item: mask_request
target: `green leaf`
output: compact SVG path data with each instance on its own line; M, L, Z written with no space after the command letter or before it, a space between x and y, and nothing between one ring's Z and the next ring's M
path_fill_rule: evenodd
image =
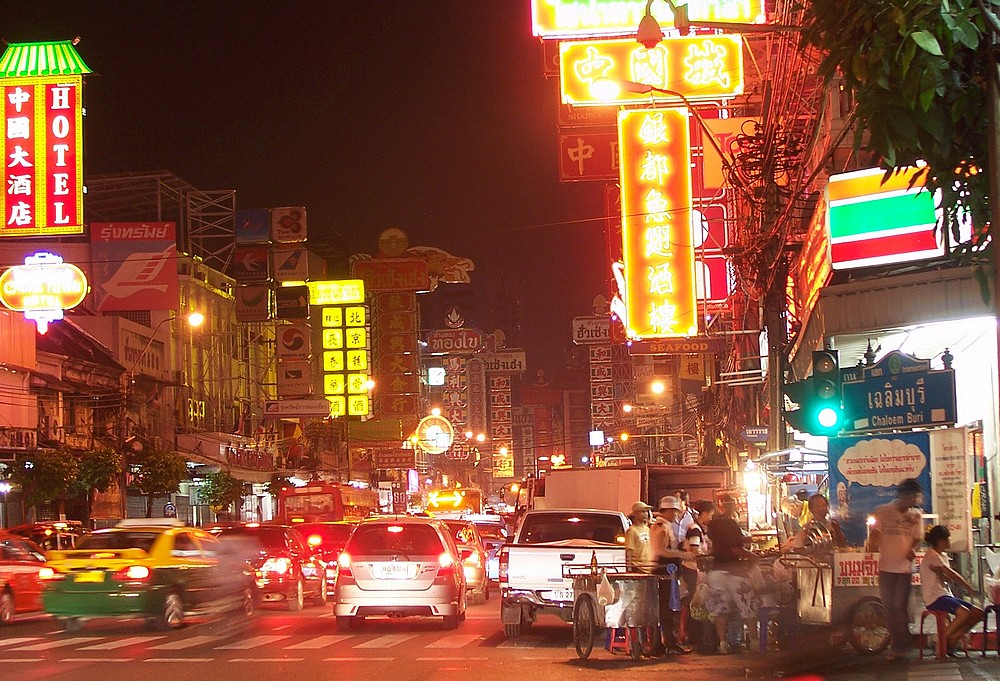
M925 51L936 56L944 56L937 38L934 35L926 31L917 31L911 34L911 38Z

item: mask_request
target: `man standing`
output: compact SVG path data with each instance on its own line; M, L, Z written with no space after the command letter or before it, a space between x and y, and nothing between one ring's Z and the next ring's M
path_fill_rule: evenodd
M681 504L676 496L666 496L660 499L657 516L650 530L653 555L665 575L669 565L674 566L673 578L660 580L659 599L659 607L662 641L665 652L671 654L685 654L691 650L678 645L675 629L677 613L671 606L671 594L674 587L672 582L680 575L680 561L693 559L695 555L682 549L682 545L673 528L673 523L681 515Z
M910 644L908 605L911 587L911 577L916 548L920 545L923 533L920 506L922 502L922 488L917 480L910 478L902 481L896 487L896 501L877 507L873 513L874 523L871 528L866 550L879 553L879 592L882 603L885 608L890 639L890 650L886 657L889 661L903 658Z
M652 506L639 501L633 504L629 517L632 523L626 532L624 542L626 558L626 564L630 567L634 567L643 572L650 572L654 564L650 538L649 516Z

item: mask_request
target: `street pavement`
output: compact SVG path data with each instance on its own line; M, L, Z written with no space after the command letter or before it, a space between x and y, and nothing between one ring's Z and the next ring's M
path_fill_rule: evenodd
M0 632L0 677L6 681L141 681L171 677L172 681L230 676L297 680L341 678L353 681L462 680L519 679L563 681L582 678L623 679L674 677L687 681L723 679L821 679L832 681L976 681L1000 678L1000 662L995 653L984 660L978 652L960 660L891 662L848 652L808 656L808 663L787 653L720 655L692 655L634 662L625 655L608 653L598 641L589 660L578 660L572 641L572 628L556 619L541 620L519 638L506 640L500 626L496 601L470 609L468 619L455 631L445 631L438 620L409 618L401 620L373 619L358 631L338 632L329 608L309 608L301 613L290 613L278 607L263 608L254 622L242 626L229 621L193 622L179 631L153 632L137 621L94 620L79 633L63 633L56 621L44 616L24 619Z

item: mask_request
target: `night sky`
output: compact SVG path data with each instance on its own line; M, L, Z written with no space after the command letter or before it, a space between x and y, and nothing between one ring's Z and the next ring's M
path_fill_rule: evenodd
M477 299L500 285L522 293L524 342L530 366L557 375L568 345L571 317L591 313L591 299L605 292L607 264L602 186L598 183L560 184L557 169L557 84L543 78L540 42L531 36L528 0L240 1L94 1L0 0L0 36L6 43L81 38L77 51L95 72L85 83L85 175L167 169L202 190L235 189L239 208L303 205L308 211L310 242L336 231L352 252L374 252L377 234L393 225L409 233L411 245L435 246L475 261L472 291Z

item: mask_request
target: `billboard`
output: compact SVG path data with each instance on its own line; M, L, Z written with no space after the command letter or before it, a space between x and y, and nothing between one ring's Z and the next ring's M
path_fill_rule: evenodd
M0 78L0 95L3 99L3 115L0 122L4 152L5 177L4 190L0 195L0 211L3 221L0 225L0 237L49 236L83 233L82 77L78 75L18 78Z
M585 2L578 0L531 0L531 13L533 35L543 38L578 38L594 36L619 36L634 35L640 22L648 9L662 27L667 28L673 26L674 21L673 12L667 2L648 3L644 0L589 0ZM752 23L763 23L766 18L765 0L687 0L686 4L689 22Z
M627 334L633 339L675 337L696 335L698 329L692 219L692 185L690 165L690 136L687 111L683 109L634 109L619 112L619 135L624 284Z
M91 223L92 268L96 309L102 312L136 310L165 310L178 309L179 302L175 224L171 222L127 222L123 223Z

